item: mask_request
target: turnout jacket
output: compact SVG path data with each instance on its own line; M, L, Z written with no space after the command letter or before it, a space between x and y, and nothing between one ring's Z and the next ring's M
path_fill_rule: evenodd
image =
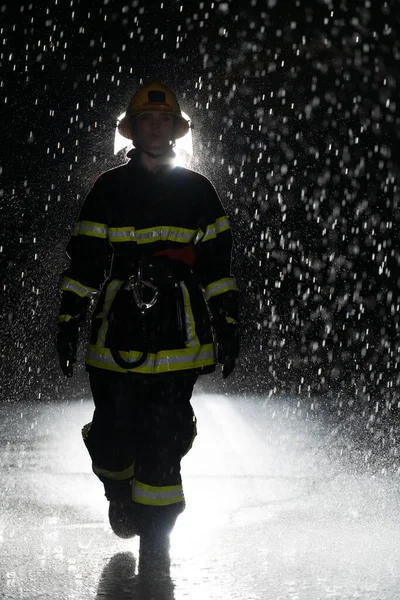
M193 369L200 373L213 370L216 364L215 335L220 330L237 326L237 286L231 272L232 237L229 222L215 189L207 178L187 168L166 166L154 175L140 165L136 151L130 151L130 162L100 174L87 196L67 247L70 262L62 277L59 323L81 319L92 299L97 299L91 318L91 332L86 354L86 366L116 371L155 374ZM141 307L135 296L135 285L139 280L141 284L142 300L148 304L146 308Z

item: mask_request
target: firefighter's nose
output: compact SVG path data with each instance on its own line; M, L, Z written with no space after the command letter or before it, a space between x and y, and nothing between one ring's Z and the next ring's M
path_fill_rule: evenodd
M154 130L158 130L160 129L161 121L158 119L154 119L153 117L152 124L151 123L153 131Z

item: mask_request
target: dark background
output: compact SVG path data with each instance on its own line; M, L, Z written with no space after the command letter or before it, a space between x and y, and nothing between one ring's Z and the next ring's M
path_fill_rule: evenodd
M115 121L140 83L156 77L172 88L194 123L194 158L191 167L212 179L229 214L235 235L234 269L241 290L243 355L235 373L226 385L217 374L202 380L203 389L246 394L289 394L297 401L315 398L338 411L345 409L396 413L399 394L399 171L399 122L398 97L400 46L399 2L347 1L240 0L205 2L77 1L33 3L8 2L0 6L2 99L0 216L1 220L1 400L6 401L49 399L89 392L83 365L78 368L75 379L66 381L60 374L54 347L60 273L66 264L64 250L83 199L99 172L124 162L124 153L113 156Z

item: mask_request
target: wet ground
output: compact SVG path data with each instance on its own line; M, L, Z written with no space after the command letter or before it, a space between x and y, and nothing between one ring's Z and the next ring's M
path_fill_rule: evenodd
M0 598L8 600L107 600L132 599L151 600L216 599L265 600L398 600L400 592L399 472L395 430L374 428L368 415L341 423L322 411L305 409L290 399L247 399L197 394L192 401L198 418L199 434L191 452L182 462L187 509L179 519L171 539L171 565L169 577L153 571L146 576L138 574L138 540L120 540L111 532L107 519L107 504L100 484L91 472L90 461L80 437L81 426L91 419L91 401L28 405L18 404L0 406L0 553ZM369 431L366 442L362 431Z

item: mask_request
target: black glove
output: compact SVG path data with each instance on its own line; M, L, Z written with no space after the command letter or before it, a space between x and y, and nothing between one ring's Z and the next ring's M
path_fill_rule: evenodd
M73 318L68 321L60 323L59 322L56 346L59 358L60 367L66 377L72 377L73 373L73 366L76 362L80 327L80 319L76 318Z
M227 323L221 324L216 328L217 356L218 363L222 364L222 375L225 380L232 372L236 365L236 358L238 357L240 349L240 345L238 328L236 323Z

